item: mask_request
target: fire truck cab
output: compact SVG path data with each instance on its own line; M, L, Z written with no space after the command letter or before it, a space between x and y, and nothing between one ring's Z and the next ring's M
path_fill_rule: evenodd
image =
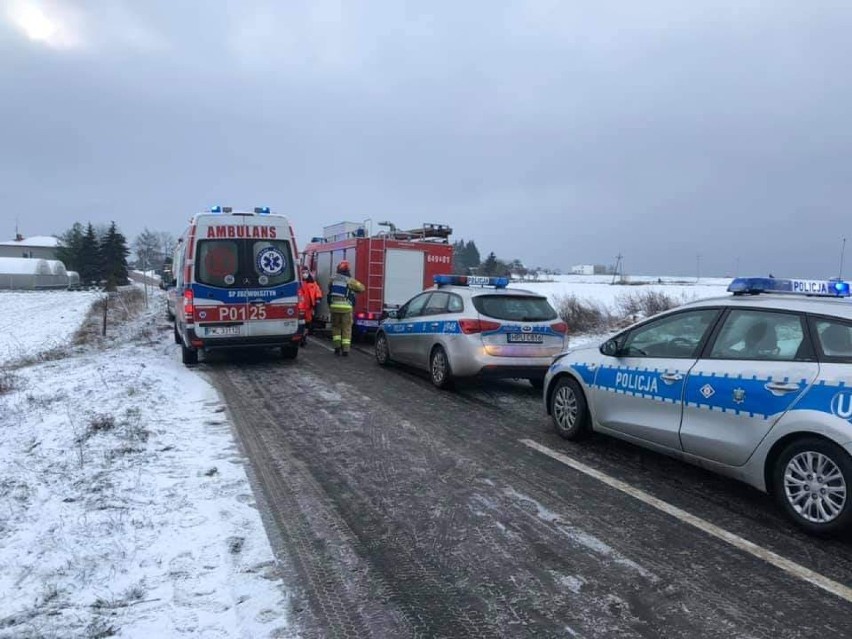
M451 269L453 252L449 239L451 228L446 225L425 223L422 227L404 231L387 222L380 223L384 228L375 234L365 223L341 222L324 228L322 237L314 237L302 253L302 266L313 273L324 294L328 293L330 281L339 263L345 259L349 262L352 276L366 287L365 292L357 295L354 310L353 337L363 337L375 333L386 311L398 307L414 295L432 285L434 276ZM315 315L314 327L322 330L329 328L331 318L327 300L323 298Z

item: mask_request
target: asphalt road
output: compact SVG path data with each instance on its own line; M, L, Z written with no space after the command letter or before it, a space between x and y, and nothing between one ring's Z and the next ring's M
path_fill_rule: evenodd
M367 347L347 359L335 358L324 343L313 342L291 363L271 355L214 355L199 365L223 394L251 464L258 501L288 583L296 593L292 613L303 637L852 637L852 603L679 520L523 444L529 439L633 486L838 583L852 588L852 541L821 540L808 537L787 523L766 496L735 482L601 435L579 444L567 443L554 434L537 393L525 382L463 384L453 393L434 389L424 375L402 368L380 369Z

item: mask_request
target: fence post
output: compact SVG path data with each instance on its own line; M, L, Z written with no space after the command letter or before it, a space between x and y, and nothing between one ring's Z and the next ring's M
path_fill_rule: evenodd
M109 295L108 292L103 299L103 317L102 332L102 336L106 337L107 325L107 316Z

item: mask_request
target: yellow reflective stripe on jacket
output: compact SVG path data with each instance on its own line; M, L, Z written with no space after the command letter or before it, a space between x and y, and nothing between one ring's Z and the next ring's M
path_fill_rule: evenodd
M345 300L340 300L338 301L333 301L330 305L330 309L332 312L337 311L351 311L353 307Z

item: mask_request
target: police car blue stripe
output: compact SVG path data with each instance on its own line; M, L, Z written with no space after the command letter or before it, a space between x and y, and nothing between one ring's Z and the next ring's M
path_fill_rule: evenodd
M711 372L693 372L688 375L681 370L684 380L667 386L660 377L663 373L677 371L644 368L595 366L583 362L570 365L588 387L619 394L641 397L665 403L677 403L681 401L688 407L752 417L766 420L788 411L802 411L807 410L831 414L852 423L852 389L842 379L833 384L822 380L809 386L807 379L792 380L788 377L730 375ZM800 390L794 395L775 396L764 387L771 381L799 384ZM706 398L700 390L708 384L714 392Z
M382 327L388 335L415 334L458 334L462 332L457 321L430 321L408 322L403 322L397 323L383 323Z

